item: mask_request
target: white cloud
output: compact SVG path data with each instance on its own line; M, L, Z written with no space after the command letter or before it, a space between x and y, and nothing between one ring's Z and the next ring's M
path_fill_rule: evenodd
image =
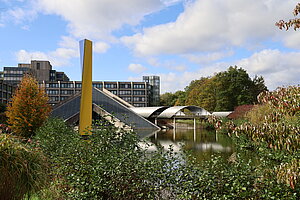
M300 84L300 76L299 78L300 70L300 63L299 59L300 55L300 52L281 52L278 50L268 50L268 49L253 54L253 55L248 58L243 59L237 62L237 65L247 70L252 76L256 74L261 75L265 78L265 82L269 89L273 90L280 86L295 85Z
M223 58L234 55L234 51L220 51L222 52L217 52L201 54L187 54L183 55L183 57L188 59L191 62L199 64L206 64L214 62L222 59Z
M275 22L282 18L288 17L297 1L293 0L288 0L284 1L280 0L253 0L249 1L239 0L196 0L195 2L187 4L183 13L181 13L175 22L159 25L144 29L143 33L138 33L132 36L127 36L122 38L123 42L134 50L136 54L141 55L170 54L185 54L197 52L202 52L217 51L225 48L229 46L242 46L255 47L260 42L266 39L270 39L279 34L276 26Z
M299 76L300 72L300 63L299 59L300 55L300 52L283 52L276 50L267 49L256 53L247 58L246 58L232 62L224 62L207 65L204 67L194 71L188 71L181 73L176 73L172 72L168 73L163 73L159 74L161 78L161 93L170 92L174 92L178 90L183 90L193 80L200 79L201 77L205 77L212 76L216 73L227 70L229 66L233 66L236 65L241 68L245 69L252 78L256 75L262 76L264 77L266 86L272 91L278 87L292 85L296 85L300 84L300 80Z
M107 36L114 30L120 29L124 24L135 25L139 23L145 15L151 13L160 9L164 6L160 0L106 0L71 0L35 0L40 10L50 14L55 14L64 18L69 23L68 27L71 34L80 38L90 38L99 39Z
M187 66L183 64L179 64L174 60L169 60L163 61L163 62L158 60L157 58L153 57L149 58L148 57L147 61L149 64L155 67L162 67L168 69L177 71L182 72L186 70L187 68Z
M73 49L61 48L59 48L54 51L46 53L38 51L30 52L29 52L25 50L21 50L16 53L17 61L20 63L30 63L31 60L49 60L53 66L59 67L60 66L65 66L69 64L69 60L74 57L78 57L79 55L78 51L77 51Z
M106 43L102 42L98 42L94 43L94 50L93 48L94 52L99 53L104 53L108 50L110 46Z
M133 63L129 65L128 68L129 70L135 73L141 73L147 70L148 69L140 64L133 64Z

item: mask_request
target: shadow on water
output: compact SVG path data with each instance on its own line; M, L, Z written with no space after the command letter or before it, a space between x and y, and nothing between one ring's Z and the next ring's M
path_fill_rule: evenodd
M195 130L193 126L186 125L186 126L179 128L166 130L162 130L158 132L152 134L149 138L151 142L155 144L153 148L158 144L162 145L167 150L171 144L173 147L174 151L180 151L183 144L184 150L188 150L196 159L197 163L202 161L211 159L211 155L218 155L226 159L234 152L234 145L231 139L226 135L222 134L218 134L214 131L209 131L204 129L199 126L197 126ZM140 134L144 135L142 132Z

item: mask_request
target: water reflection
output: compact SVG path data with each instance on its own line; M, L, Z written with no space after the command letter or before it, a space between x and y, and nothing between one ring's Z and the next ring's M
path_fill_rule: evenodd
M163 146L167 149L171 144L175 151L179 151L183 143L185 150L189 150L196 159L198 161L206 160L210 159L213 154L221 155L223 158L227 159L231 155L234 150L233 144L231 140L228 136L222 134L218 134L214 131L209 131L205 130L197 126L195 130L193 126L185 126L187 127L167 130L163 130L153 134L150 138L150 141L155 144L159 144ZM153 147L153 151L156 146Z

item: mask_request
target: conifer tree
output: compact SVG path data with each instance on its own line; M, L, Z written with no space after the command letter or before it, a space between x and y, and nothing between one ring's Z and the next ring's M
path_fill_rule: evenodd
M39 88L38 83L35 78L27 74L22 80L12 99L11 103L8 105L6 114L8 118L8 122L9 126L15 134L21 136L29 138L33 135L36 129L42 125L49 115L51 108L49 104L47 104L48 100L48 97L43 88Z

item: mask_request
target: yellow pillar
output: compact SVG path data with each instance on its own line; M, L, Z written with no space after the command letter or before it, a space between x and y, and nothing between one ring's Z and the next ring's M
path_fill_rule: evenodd
M91 133L92 117L92 41L85 39L80 41L80 53L82 69L82 80L81 97L80 110L79 129L79 133L82 135L90 135Z

